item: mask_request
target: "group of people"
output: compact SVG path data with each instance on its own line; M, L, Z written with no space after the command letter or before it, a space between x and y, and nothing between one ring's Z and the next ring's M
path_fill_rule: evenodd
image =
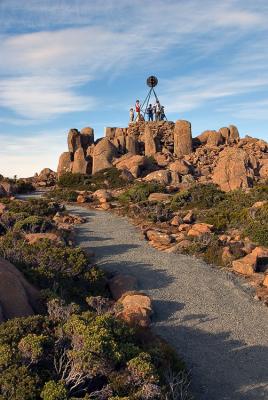
M165 110L164 111L164 106L160 104L159 100L158 99L154 105L150 104L148 106L146 110L145 111L146 116L147 114L148 121L161 121L166 119ZM139 121L144 121L144 117L141 113L141 109L140 102L139 100L136 100L135 107L135 111L134 108L130 108L130 122ZM136 116L135 118L135 114L136 112Z

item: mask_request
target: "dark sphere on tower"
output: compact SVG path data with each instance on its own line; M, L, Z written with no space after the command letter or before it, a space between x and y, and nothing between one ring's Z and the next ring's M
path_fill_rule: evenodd
M156 86L158 84L158 80L155 76L151 76L147 78L147 85L152 88Z

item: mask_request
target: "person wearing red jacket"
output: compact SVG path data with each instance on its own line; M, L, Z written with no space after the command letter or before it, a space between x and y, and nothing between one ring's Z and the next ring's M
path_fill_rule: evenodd
M140 104L139 100L136 100L135 109L137 115L136 119L137 121L140 120L140 113L141 109L140 108Z

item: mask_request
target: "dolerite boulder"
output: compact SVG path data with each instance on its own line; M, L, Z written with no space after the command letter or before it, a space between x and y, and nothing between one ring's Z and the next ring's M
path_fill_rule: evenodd
M159 170L149 173L144 179L145 181L150 182L154 181L164 185L168 185L171 181L171 175L169 171L167 170Z
M77 149L74 155L74 159L72 167L72 171L73 173L90 174L92 173L92 162L90 159L86 160L83 148L78 148L80 149Z
M113 139L115 137L116 129L118 128L114 127L108 127L104 128L104 133L106 138L111 139Z
M0 181L0 197L6 197L7 195L7 193L5 189L2 185Z
M51 186L55 185L57 177L57 176L56 172L55 172L49 168L44 168L39 174L36 178L36 186L48 187Z
M238 141L240 137L239 132L236 126L232 125L230 125L229 128L230 133L229 137L229 141L227 142L231 143L234 143Z
M157 150L157 146L156 139L154 136L153 131L149 128L151 127L147 125L145 128L144 138L145 146L145 156L153 156L156 154Z
M39 311L39 302L40 298L39 291L28 282L20 271L12 264L0 257L0 322L17 317L26 317L34 314L34 313Z
M72 170L72 164L71 155L69 152L66 152L62 153L59 159L59 161L57 171L58 176L60 176L64 174L64 173L71 172Z
M191 165L184 160L177 160L169 164L169 170L173 172L176 172L181 175L188 175L191 171Z
M70 130L68 134L68 147L70 154L71 152L71 157L73 156L75 152L78 148L82 147L81 138L81 136L78 130L76 129L70 129Z
M218 185L224 191L229 191L241 188L247 188L251 186L252 172L249 167L249 159L247 153L242 149L232 147L230 148L225 148L220 154L218 162L214 170L212 177L213 182Z
M92 173L94 174L99 171L112 167L112 162L113 158L117 156L117 150L115 146L111 143L109 139L105 138L103 138L98 142L94 148L93 155L93 162Z
M84 150L85 153L87 149L87 148L93 144L94 144L94 129L90 127L86 127L81 130L81 144Z
M264 159L260 160L260 169L259 174L261 178L266 179L268 178L268 158L266 159Z
M2 181L0 181L0 188L1 186L0 192L0 196L10 196L16 193L17 190L17 186L14 184L4 180Z
M130 171L132 175L136 178L141 176L142 172L144 172L146 169L148 165L148 159L144 156L138 155L134 155L130 153L128 153L116 160L113 163L116 168L120 170L126 170Z
M192 139L191 126L190 122L181 120L177 120L175 124L174 135L174 154L178 157L182 157L191 153L192 151Z
M134 137L128 136L126 138L126 148L127 152L135 155L138 154L138 144L137 140Z
M219 129L219 132L223 138L223 139L225 143L229 143L230 133L230 129L226 127L223 127Z
M219 146L219 145L224 143L224 141L223 137L221 133L216 131L212 131L208 137L207 143L207 146Z
M198 143L203 144L203 145L207 143L209 136L213 135L216 131L212 130L207 130L203 132L200 135L195 138L195 139Z

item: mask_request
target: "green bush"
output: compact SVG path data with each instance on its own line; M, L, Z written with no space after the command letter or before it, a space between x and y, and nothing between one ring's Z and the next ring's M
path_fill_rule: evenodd
M14 226L14 230L18 231L22 231L28 233L35 233L46 232L52 229L53 226L51 222L45 218L37 216L30 216L22 220L17 221Z
M16 185L17 189L17 193L21 194L34 192L36 190L32 183L23 181L24 180L17 180Z
M192 206L203 209L210 208L215 206L225 199L226 196L225 193L220 190L216 185L212 184L199 184L193 186L189 189L191 205Z
M125 203L132 202L137 203L141 202L146 201L151 193L160 192L164 192L166 188L162 185L157 183L149 183L141 182L143 183L138 183L134 184L131 188L126 191L119 196L118 199L120 202Z
M96 389L103 398L119 398L140 399L145 398L146 387L155 394L150 399L164 398L165 388L165 372L169 367L176 373L183 370L184 366L177 360L173 350L159 338L155 337L148 331L134 329L120 319L116 319L111 312L99 315L89 311L81 313L75 305L66 305L61 301L55 300L48 303L48 315L14 319L0 324L0 363L1 367L0 384L0 398L4 400L14 399L19 400L62 400L80 398L84 399L95 398L93 393Z
M67 395L68 393L63 383L59 382L52 381L48 381L44 386L44 387L41 393L41 398L44 400L66 400L68 399Z
M17 365L15 364L2 371L0 375L0 399L7 400L38 400L39 398L38 393L39 379L37 375L29 372L28 368L22 365Z
M159 380L155 367L152 362L151 356L147 353L140 353L140 354L129 361L128 361L127 365L128 369L132 376L134 380L134 381L151 382L156 382Z
M12 213L24 213L28 216L42 216L40 217L49 216L53 216L63 208L58 203L54 202L44 199L29 199L26 201L6 199L2 201L7 206L7 210Z
M216 185L212 184L196 184L191 187L187 190L182 191L173 196L171 204L171 208L175 211L188 205L193 208L194 207L201 209L205 209L213 207L222 202L225 198L225 193L220 190Z
M74 173L68 172L61 175L58 180L58 185L63 188L73 188L79 190L79 188L84 188L85 185L89 184L90 180L90 177L79 173Z
M96 267L91 267L89 260L85 252L79 248L72 248L56 244L48 240L37 241L33 244L26 243L16 235L9 233L0 239L0 255L16 265L23 271L28 279L42 289L49 289L66 299L72 299L82 302L89 293L93 295L96 293L105 292L104 287L105 284L103 272Z
M123 179L121 177L121 171L114 167L113 167L98 172L91 176L87 175L67 173L61 175L58 181L58 185L62 188L66 188L78 190L83 190L94 191L98 189L107 188L117 188L125 186L128 183Z
M188 190L184 190L177 193L175 194L172 199L171 204L170 206L173 211L176 211L188 204L188 203L190 200L190 193Z
M54 189L53 191L49 191L46 195L49 199L54 199L52 200L57 201L76 202L78 195L76 191L75 190L63 189Z

